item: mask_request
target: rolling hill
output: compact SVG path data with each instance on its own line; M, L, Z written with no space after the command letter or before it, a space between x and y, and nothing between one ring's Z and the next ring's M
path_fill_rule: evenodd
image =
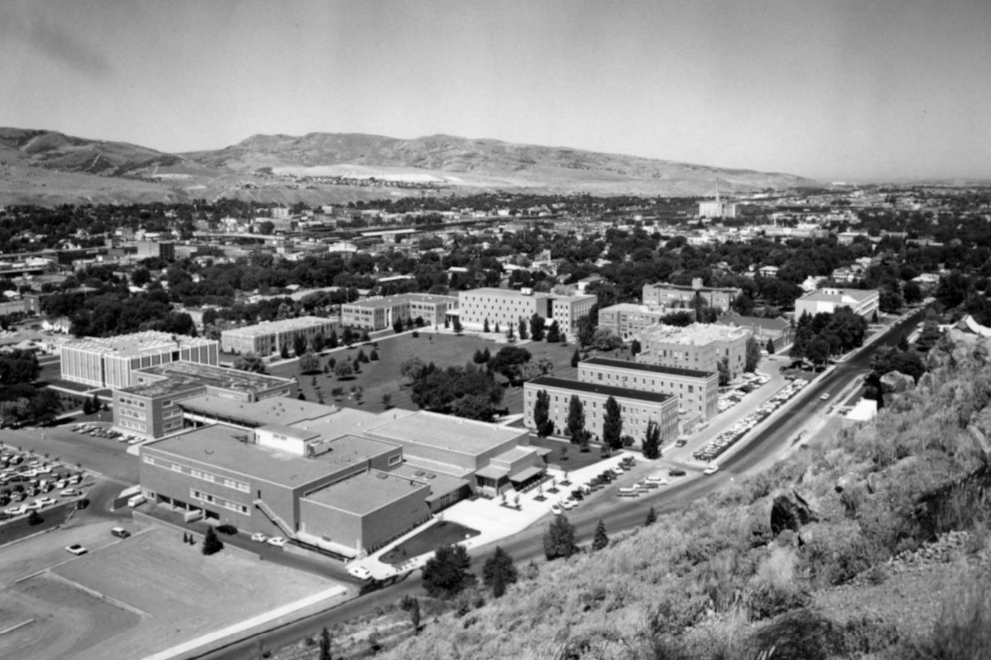
M794 175L731 169L566 148L516 144L488 139L472 139L443 135L406 139L360 134L311 133L303 136L255 135L235 145L216 150L174 154L126 143L86 139L43 130L0 128L0 203L22 203L183 201L188 199L228 197L266 202L336 203L421 192L424 187L458 193L494 190L569 193L656 195L708 195L718 179L721 191L747 192L769 188L782 189L815 183Z

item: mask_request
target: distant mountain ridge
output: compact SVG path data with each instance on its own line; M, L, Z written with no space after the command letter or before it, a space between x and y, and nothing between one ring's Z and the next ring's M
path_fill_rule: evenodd
M290 182L259 178L255 173L305 174L364 179L416 182L464 193L493 190L570 193L656 195L709 195L718 181L722 192L745 192L810 185L817 182L794 175L725 168L574 149L511 143L492 139L472 139L441 134L411 139L352 133L310 133L302 136L256 135L222 149L173 154L127 143L86 139L43 130L0 128L0 203L84 201L181 201L185 199L231 197L260 201L325 203L386 196L387 192L372 186L359 189L325 181L301 187Z

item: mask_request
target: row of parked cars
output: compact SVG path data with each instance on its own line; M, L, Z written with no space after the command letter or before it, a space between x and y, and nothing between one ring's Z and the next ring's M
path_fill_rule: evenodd
M77 497L82 494L77 487L82 481L83 473L71 469L55 461L40 458L8 448L0 454L0 507L8 507L2 510L4 517L15 517L58 504L59 498L66 499Z
M566 510L572 509L586 496L597 490L606 486L635 466L637 460L632 456L628 455L623 457L618 464L605 470L577 488L571 491L570 496L552 505L551 510L555 515L560 515Z
M82 423L74 426L73 431L80 434L115 440L122 443L133 444L141 442L144 439L134 435L125 434L107 427L86 423Z
M803 388L808 382L804 380L794 380L773 397L760 406L758 410L737 422L734 426L719 435L697 451L692 455L699 460L710 461L718 457L737 441Z

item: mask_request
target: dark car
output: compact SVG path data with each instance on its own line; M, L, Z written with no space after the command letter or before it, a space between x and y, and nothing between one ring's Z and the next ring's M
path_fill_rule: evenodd
M83 498L78 500L76 504L76 509L80 510L85 509L89 506L90 502L89 498Z
M577 500L579 501L584 499L584 495L581 491L581 490L576 489L576 490L571 491L570 495L572 499Z
M238 530L234 525L230 524L223 524L216 527L216 531L223 534L228 535L233 535L237 534Z
M669 470L669 476L678 477L685 476L686 473L684 469L673 468Z

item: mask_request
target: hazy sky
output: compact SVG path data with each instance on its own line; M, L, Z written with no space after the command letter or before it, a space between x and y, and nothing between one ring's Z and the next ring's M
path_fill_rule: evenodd
M991 177L991 0L607 0L519 1L356 0L352 2L67 0L27 2L3 0L0 13L0 126L52 129L83 137L127 141L169 152L220 148L257 133L360 132L411 138L438 133L613 152L713 165L786 172L825 179L920 177Z

